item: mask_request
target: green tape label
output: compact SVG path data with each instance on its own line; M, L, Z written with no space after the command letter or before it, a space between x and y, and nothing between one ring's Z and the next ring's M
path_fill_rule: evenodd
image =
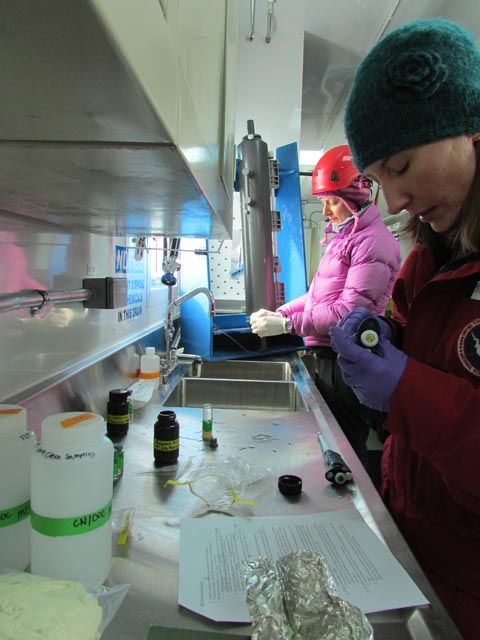
M129 422L129 413L121 415L117 415L107 414L107 422L111 423L112 424L122 425L130 423Z
M154 450L166 452L176 451L179 447L179 439L169 440L171 441L165 441L154 439Z
M111 500L105 507L91 513L82 516L63 518L56 518L44 517L32 511L31 514L31 524L33 529L39 533L51 537L62 537L81 534L89 532L99 528L106 524L111 519L112 505Z
M12 525L22 521L27 518L30 514L30 501L28 501L23 503L12 508L0 511L0 528Z

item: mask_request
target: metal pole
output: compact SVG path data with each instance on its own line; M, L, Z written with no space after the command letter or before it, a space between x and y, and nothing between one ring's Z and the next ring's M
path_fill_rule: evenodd
M67 291L57 291L33 290L23 290L13 293L0 294L0 313L23 308L31 308L32 310L38 310L47 304L53 304L68 303L89 300L93 295L92 289L83 289Z
M246 305L246 314L248 315L262 307L272 310L276 309L272 239L272 218L270 200L271 195L268 150L267 144L262 140L260 135L255 134L253 120L248 120L247 125L248 133L239 146L241 157L239 170L242 222L243 253Z

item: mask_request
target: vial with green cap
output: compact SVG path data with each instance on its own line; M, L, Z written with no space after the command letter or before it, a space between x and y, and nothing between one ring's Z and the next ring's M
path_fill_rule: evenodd
M212 404L206 402L203 406L202 427L202 439L207 442L212 439L213 431L213 411Z

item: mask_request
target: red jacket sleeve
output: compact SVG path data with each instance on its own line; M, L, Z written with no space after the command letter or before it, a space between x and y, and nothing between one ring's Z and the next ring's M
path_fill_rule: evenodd
M480 515L480 474L478 468L480 457L480 390L473 387L469 381L409 358L405 371L393 396L387 421L386 428L401 439L418 454L428 459L440 475L455 501L472 511Z

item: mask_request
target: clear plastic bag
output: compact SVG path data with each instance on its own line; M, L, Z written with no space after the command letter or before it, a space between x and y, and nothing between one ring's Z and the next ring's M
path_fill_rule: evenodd
M0 637L4 640L16 640L20 637L28 640L43 637L55 640L67 637L71 640L98 640L117 612L129 588L127 584L112 586L102 586L97 589L72 581L55 579L23 572L0 569ZM77 631L73 630L72 620L81 620L84 611L84 617L89 626L84 630L79 623ZM39 609L34 616L34 605ZM65 617L61 618L64 610ZM91 601L92 596L96 602Z
M113 586L104 586L90 593L96 596L98 602L102 609L102 620L100 628L100 636L101 636L114 617L121 605L130 587L130 584L121 584Z
M175 480L168 480L165 484L184 488L189 490L200 502L194 506L194 514L201 515L208 512L224 513L234 515L237 506L246 505L253 508L256 504L256 499L263 487L265 479L272 475L272 471L263 467L255 467L239 457L226 459L222 461L200 460L189 458L179 471Z
M113 545L124 545L127 541L131 531L135 514L135 509L132 507L121 509L114 508L112 510L112 523Z

